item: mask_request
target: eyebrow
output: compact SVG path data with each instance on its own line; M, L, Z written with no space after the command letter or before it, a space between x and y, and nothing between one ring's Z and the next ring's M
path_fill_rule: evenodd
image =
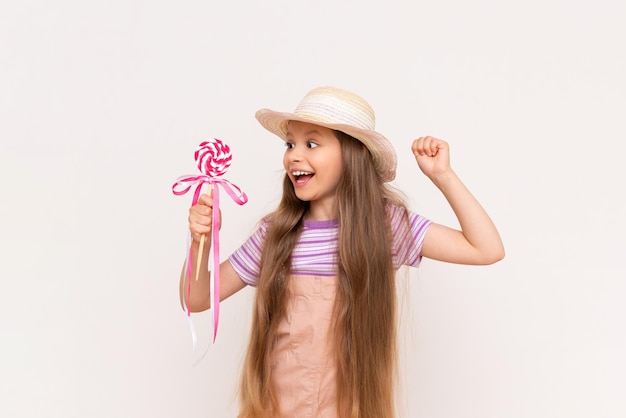
M304 133L304 136L309 136L313 134L322 135L321 132L316 129L312 129ZM287 129L286 136L287 137L293 136L292 132L288 130Z

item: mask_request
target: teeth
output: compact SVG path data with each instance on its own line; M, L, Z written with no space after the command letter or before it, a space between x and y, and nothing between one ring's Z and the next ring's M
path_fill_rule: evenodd
M293 171L292 174L293 176L297 176L308 175L312 174L311 172L299 171Z

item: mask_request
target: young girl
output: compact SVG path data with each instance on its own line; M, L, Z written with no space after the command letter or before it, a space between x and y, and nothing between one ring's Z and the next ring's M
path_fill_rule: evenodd
M396 155L391 143L374 129L374 112L367 102L355 94L332 87L321 87L308 93L292 114L262 109L255 114L262 126L285 141L283 195L276 210L264 218L258 230L220 266L221 301L248 285L257 287L251 334L241 384L241 417L335 417L394 418L394 385L396 353L395 271L402 265L418 266L422 257L446 262L479 265L491 264L503 258L504 250L497 230L488 215L450 167L448 143L429 136L415 140L411 148L420 169L441 191L458 218L461 231L440 225L408 210L402 200L386 185L395 177ZM181 274L180 289L181 301L194 312L210 309L208 251L204 251L199 281L191 280L191 292L187 299L187 274ZM197 257L201 234L211 237L212 205L210 195L203 195L189 213L193 257Z

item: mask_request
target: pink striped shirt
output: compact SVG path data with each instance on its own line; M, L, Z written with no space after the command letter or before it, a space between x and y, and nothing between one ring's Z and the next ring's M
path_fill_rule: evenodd
M337 272L337 251L339 227L337 220L315 221L309 221L305 220L300 238L293 251L291 265L291 274L317 276L335 276ZM395 270L404 265L417 267L421 260L421 250L425 232L432 221L412 212L408 212L410 228L402 235L403 210L394 206L389 206L389 211L393 240L393 263ZM228 258L234 269L244 282L255 287L258 278L263 241L269 222L264 221L260 227Z

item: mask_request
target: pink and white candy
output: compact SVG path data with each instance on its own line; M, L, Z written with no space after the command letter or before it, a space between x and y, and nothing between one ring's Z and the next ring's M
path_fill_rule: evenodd
M227 171L231 164L232 156L230 148L220 140L216 138L211 138L200 144L194 155L199 170L203 173L211 177L221 176Z
M172 192L176 195L184 195L195 186L192 202L192 206L197 204L203 185L208 183L211 188L213 204L213 225L212 232L213 265L218 266L220 261L219 246L219 224L220 220L219 199L219 185L232 198L235 203L242 205L248 201L246 194L238 187L227 180L218 177L226 173L231 164L232 156L230 148L220 140L216 138L212 138L201 143L194 154L198 169L201 171L202 175L186 175L179 177L172 187ZM219 320L220 290L220 269L216 268L212 277L212 286L211 293L213 297L212 305L214 313L213 342L215 341ZM196 264L196 282L201 266L202 255L206 236L202 234ZM187 274L191 279L192 269L192 254L191 245L189 242L187 254ZM188 281L187 290L187 296L189 300L192 285ZM195 332L192 324L192 334L195 347ZM187 312L190 318L191 312L188 306Z

